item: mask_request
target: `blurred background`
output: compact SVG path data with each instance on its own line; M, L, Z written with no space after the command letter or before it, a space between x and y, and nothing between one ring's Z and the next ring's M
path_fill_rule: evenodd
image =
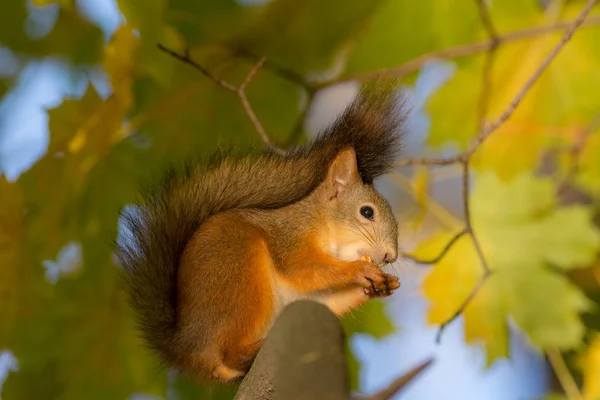
M203 388L184 378L169 376L139 341L120 286L118 267L111 244L119 232L119 210L135 201L139 184L155 176L168 163L211 152L220 144L262 147L266 144L238 96L156 46L160 44L202 66L225 81L238 86L261 57L267 60L246 87L247 100L270 141L281 148L307 140L337 117L363 84L379 73L398 78L399 91L407 100L409 113L404 166L376 183L392 204L400 222L402 259L391 268L403 285L392 298L372 302L344 319L353 389L370 394L432 355L437 361L397 397L401 399L600 399L600 280L598 212L600 189L600 6L596 6L511 115L474 152L470 160L467 222L461 164L415 166L412 157L450 157L466 150L487 125L501 116L588 2L577 0L328 0L5 0L0 7L0 359L1 399L230 399L236 388ZM438 328L459 309L484 275L485 264L492 272L458 318L448 325L436 345ZM429 264L464 227L471 223L484 259L477 252L470 234L462 235L437 262Z

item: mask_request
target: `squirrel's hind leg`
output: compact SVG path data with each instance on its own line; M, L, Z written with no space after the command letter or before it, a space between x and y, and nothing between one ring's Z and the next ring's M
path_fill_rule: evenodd
M223 364L219 364L213 369L212 373L212 377L223 383L232 383L237 381L241 379L245 376L246 372L244 371L237 370L230 368Z
M241 212L229 211L213 216L202 225L188 244L183 256L179 272L179 291L181 323L186 329L185 339L193 343L196 339L197 364L202 363L208 367L204 370L211 376L222 382L234 382L242 378L250 368L274 317L276 301L273 280L273 262L262 231L247 220Z
M223 358L223 362L215 367L212 376L224 382L233 382L243 378L250 368L256 356L262 345L264 340L260 340L245 346L238 346L226 350Z

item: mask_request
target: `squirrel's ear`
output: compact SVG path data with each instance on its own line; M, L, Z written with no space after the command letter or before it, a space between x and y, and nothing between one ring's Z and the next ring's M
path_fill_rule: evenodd
M353 183L360 179L359 173L357 167L356 152L350 148L339 153L334 160L329 169L328 176L328 180L332 186L334 195L331 198L337 197L348 185Z

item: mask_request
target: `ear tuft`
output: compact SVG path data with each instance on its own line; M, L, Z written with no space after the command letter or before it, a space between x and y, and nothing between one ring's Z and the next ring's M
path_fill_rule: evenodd
M349 185L360 180L360 176L358 172L356 154L353 148L349 148L340 152L335 158L329 169L328 176L328 180L331 184L334 190L335 195L332 197L338 197L340 193L344 191Z

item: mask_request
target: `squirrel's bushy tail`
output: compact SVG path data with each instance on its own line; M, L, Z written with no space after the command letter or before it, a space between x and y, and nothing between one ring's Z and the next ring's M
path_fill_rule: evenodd
M404 116L401 105L394 92L376 93L363 91L338 119L311 144L294 148L282 155L271 152L256 156L219 155L208 162L189 165L183 172L169 171L161 183L145 193L141 204L122 213L125 234L117 240L117 254L125 272L125 288L143 335L150 347L157 351L166 363L175 366L182 355L176 353L178 347L177 338L177 272L181 256L188 241L201 224L210 216L225 210L237 208L278 208L298 201L308 195L325 177L329 165L342 149L352 147L356 150L359 172L366 183L372 183L374 178L387 172L392 168L400 149Z

